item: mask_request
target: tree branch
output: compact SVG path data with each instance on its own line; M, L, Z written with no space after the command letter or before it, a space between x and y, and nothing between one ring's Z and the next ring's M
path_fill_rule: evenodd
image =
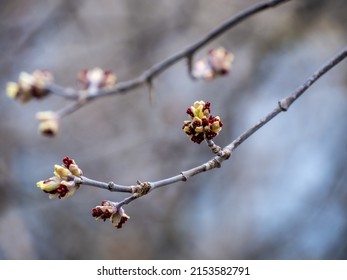
M133 90L150 82L164 71L182 59L186 58L188 62L188 69L191 74L191 66L194 53L207 44L233 27L250 17L262 11L290 1L291 0L272 0L256 4L244 10L230 18L207 34L201 39L177 53L169 57L147 69L139 76L131 80L121 82L114 86L106 89L100 89L92 94L88 94L85 101L90 101L99 97L124 93ZM64 88L58 85L53 84L48 88L51 93L73 100L79 99L81 92L70 88Z
M280 100L275 108L252 127L247 130L220 151L221 155L217 155L208 161L200 165L185 171L183 171L179 174L172 177L153 182L142 183L138 182L138 185L133 189L135 193L121 202L122 205L127 204L140 197L158 188L173 184L182 181L186 182L189 178L206 171L221 167L222 162L228 159L233 151L257 131L280 113L282 112L286 112L291 105L310 87L321 77L329 71L344 59L347 57L347 46L343 50L338 53L329 61L320 68L311 76L306 80L304 84L299 87L290 95ZM210 146L216 145L211 141L207 143ZM143 185L147 188L145 192L143 192ZM100 184L105 184L102 188L107 188L105 182ZM134 186L130 186L127 188L134 188ZM136 193L141 193L141 195L136 195ZM84 184L83 179L81 184Z

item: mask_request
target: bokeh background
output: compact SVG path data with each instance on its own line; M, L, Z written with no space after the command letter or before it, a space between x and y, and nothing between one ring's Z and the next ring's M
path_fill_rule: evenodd
M87 177L108 182L112 180L120 184L134 184L136 180L153 181L171 176L209 160L213 156L205 144L197 145L189 141L181 129L187 107L198 99L212 102L212 114L220 116L224 123L223 131L215 142L224 147L275 107L278 100L288 95L325 62L347 44L346 24L347 4L344 0L320 0L292 1L257 15L222 35L195 55L202 58L208 49L222 45L233 52L236 56L232 74L211 82L193 81L188 77L185 61L179 62L155 79L155 100L151 106L146 87L122 95L99 99L64 119L58 136L53 139L44 138L37 133L36 111L57 110L69 103L56 95L38 102L34 101L24 106L5 97L6 82L17 78L19 72L46 68L54 73L57 83L66 86L75 86L78 70L96 66L114 70L122 81L134 78L152 65L193 43L230 16L259 1L247 0L138 1L134 0L95 1L43 0L3 0L0 4L0 87L2 91L0 100L0 259L347 259L347 61L343 62L318 81L287 113L281 114L240 146L222 168L194 177L186 183L179 183L160 189L124 208L131 218L121 230L114 229L110 222L95 221L89 212L104 199L120 201L123 195L85 186L67 200L51 200L35 186L36 182L51 177L54 165L67 155L75 159Z

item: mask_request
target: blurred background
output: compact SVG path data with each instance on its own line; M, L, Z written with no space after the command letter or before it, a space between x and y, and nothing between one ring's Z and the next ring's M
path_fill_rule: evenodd
M97 66L115 71L121 82L136 77L149 67L193 43L230 16L260 1L248 0L137 1L3 0L0 5L0 87L2 91L0 99L0 259L347 259L347 60L343 62L318 81L288 112L277 117L240 146L222 168L194 177L186 183L179 183L158 190L124 208L131 218L121 230L114 229L110 222L95 221L90 211L104 199L119 201L124 195L84 186L71 198L51 200L35 186L37 181L51 177L54 164L61 164L61 159L67 155L75 159L87 177L107 182L112 180L120 184L135 184L136 180L153 181L172 176L209 160L213 156L205 144L198 145L190 142L181 129L187 108L196 100L211 101L212 115L219 115L224 123L222 133L214 141L224 147L274 108L279 100L288 95L300 85L318 68L347 44L346 24L347 4L344 0L318 0L292 1L257 15L225 33L196 54L197 60L213 47L223 46L234 53L235 57L232 73L211 82L193 81L188 77L185 60L176 64L154 80L155 100L151 106L146 87L141 88L124 95L99 99L62 120L60 133L55 139L49 139L39 135L34 114L39 111L57 110L68 104L67 100L55 96L23 105L7 98L5 94L6 82L17 79L19 72L47 68L54 74L56 83L74 88L79 70Z

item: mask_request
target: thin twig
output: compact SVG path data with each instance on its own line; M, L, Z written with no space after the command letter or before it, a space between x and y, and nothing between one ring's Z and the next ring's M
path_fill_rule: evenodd
M135 194L134 194L131 196L127 197L121 201L116 204L118 209L127 204L128 204L138 198L140 197Z
M73 113L83 106L85 104L85 100L76 100L78 101L73 101L73 102L68 104L64 107L57 111L56 114L61 118Z
M122 192L133 193L134 191L134 187L132 186L125 186L116 184L113 182L106 183L90 179L84 176L80 176L82 177L74 177L74 180L76 184L80 184L87 185L99 188L108 190L112 192Z
M223 156L223 152L220 146L216 145L213 140L206 140L206 142L208 146L214 154L218 155L219 156Z

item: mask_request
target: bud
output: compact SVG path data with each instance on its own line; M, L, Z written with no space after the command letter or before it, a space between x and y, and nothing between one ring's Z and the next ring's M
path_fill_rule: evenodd
M61 182L60 178L56 177L51 177L51 178L37 182L37 187L39 187L42 191L46 192L50 192L55 190L60 186L60 182Z
M113 203L106 201L102 201L102 205L100 206L96 206L96 207L92 209L92 216L95 217L96 220L103 219L101 220L106 221L106 219L110 219L115 211L116 213L117 211L117 207L116 209L115 203Z
M36 186L46 193L49 193L49 197L50 199L58 197L60 199L66 198L72 196L79 187L79 184L76 184L74 180L74 175L68 167L65 164L61 166L57 165L54 166L54 174L55 176L45 180L37 182ZM72 160L70 160L74 162L75 167L79 170L77 164ZM81 170L79 174L83 174ZM67 156L65 159L69 159ZM70 166L71 167L72 163Z
M20 73L19 77L18 82L11 82L7 83L6 92L7 92L7 96L13 99L18 99L20 102L25 103L29 101L33 98L39 99L47 95L49 91L48 91L47 87L53 80L53 76L48 71L36 70L31 74L24 72Z
M202 59L204 60L199 60L195 63L192 74L193 76L194 77L198 79L210 80L214 79L215 75L212 68L209 64L206 59Z
M78 166L74 160L68 157L66 157L63 159L63 163L65 167L69 169L69 171L73 174L71 175L78 176L82 176L82 171Z
M222 47L218 47L209 51L208 57L208 61L212 68L216 76L221 76L226 74L230 72L232 63L234 60L234 55L226 50L226 49Z
M101 69L97 67L95 68L81 71L78 76L79 81L81 82L83 89L94 88L98 89L103 88L108 88L114 86L117 82L117 76L111 71L106 70L106 71Z
M36 118L40 121L38 129L40 133L46 136L52 137L56 136L59 130L59 117L55 112L51 111L42 111L44 112L39 112L36 114Z
M109 201L103 200L101 206L96 206L96 207L92 209L92 216L97 220L101 219L105 221L109 219L116 228L122 228L122 225L130 218L124 211L122 207L118 208L116 203Z
M122 225L130 218L124 211L122 207L118 209L118 211L111 216L111 220L113 225L117 228L122 228Z
M226 49L222 47L217 47L219 48L212 49L208 52L208 56L203 59L197 61L194 65L192 73L193 76L198 79L211 80L216 78L216 77L225 75L230 72L233 60L234 60L234 55L226 50Z
M65 166L55 165L54 168L54 174L55 176L60 178L64 180L67 180L69 176L73 175L72 174L69 169L68 170Z
M223 125L219 117L213 117L210 113L210 102L198 101L188 108L186 112L189 116L191 120L189 121L184 121L184 124L182 128L185 133L189 136L190 140L198 144L205 140L211 140L218 135L221 130Z

